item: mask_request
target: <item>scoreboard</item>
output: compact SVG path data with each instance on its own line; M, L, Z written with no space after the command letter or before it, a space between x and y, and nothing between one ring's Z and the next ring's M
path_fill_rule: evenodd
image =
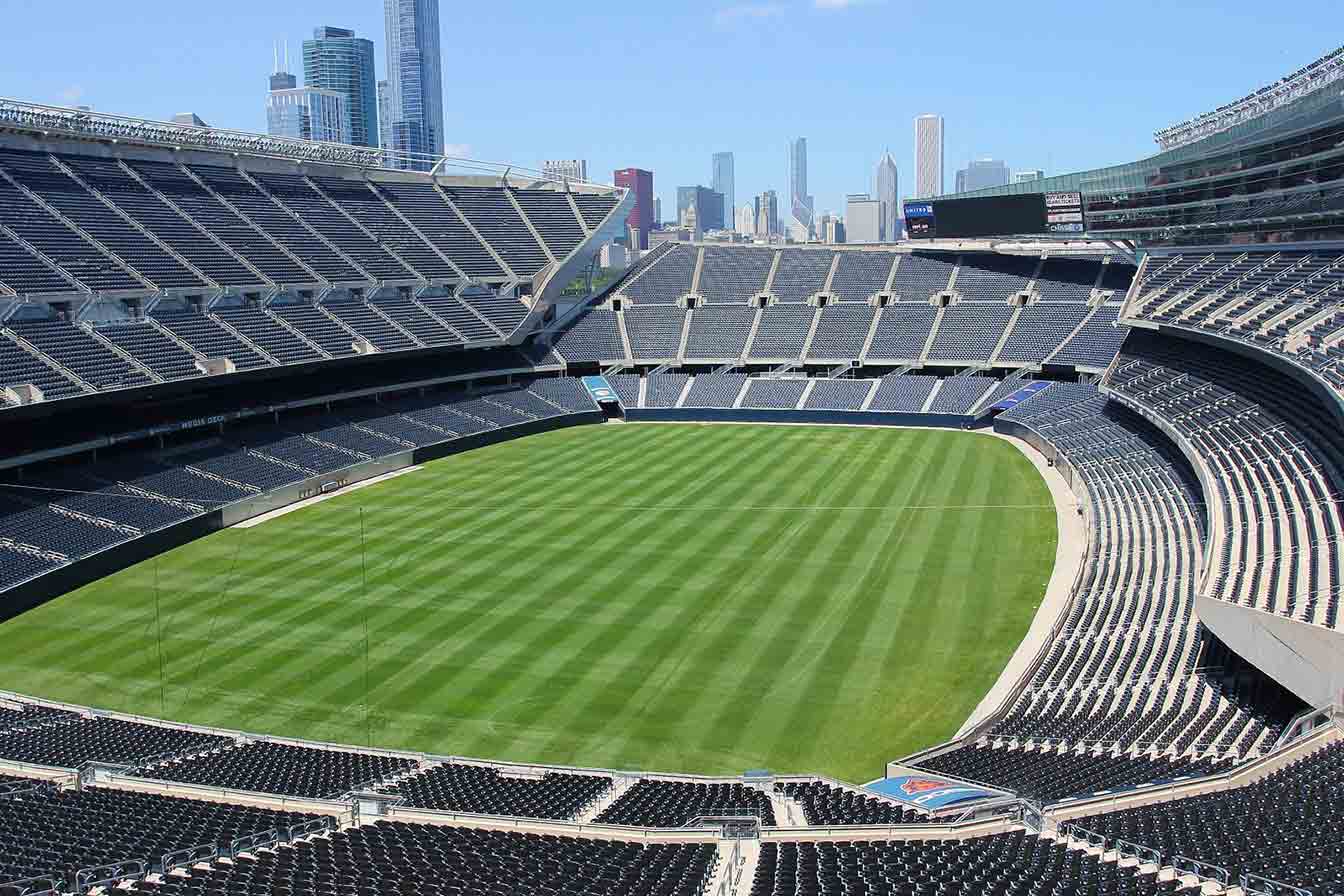
M959 199L907 201L903 207L907 230L911 239L954 238L972 238L1023 235L1084 233L1085 225L1082 195L1078 192L1020 194Z

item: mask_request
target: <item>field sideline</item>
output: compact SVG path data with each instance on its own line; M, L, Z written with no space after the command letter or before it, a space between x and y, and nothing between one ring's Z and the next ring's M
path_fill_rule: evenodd
M1041 477L1016 448L1000 439L948 431L861 428L634 424L567 429L477 450L245 529L225 530L103 580L0 625L0 667L6 689L106 708L288 736L501 759L701 773L820 772L859 783L880 775L884 761L950 737L992 684L1022 637L1049 580L1055 551L1055 511Z

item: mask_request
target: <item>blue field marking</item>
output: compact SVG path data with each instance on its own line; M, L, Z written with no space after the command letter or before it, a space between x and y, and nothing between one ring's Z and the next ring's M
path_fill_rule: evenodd
M619 395L603 376L585 376L580 379L596 403L608 402L621 403Z
M1048 388L1052 383L1048 381L1033 381L994 404L990 410L1009 410Z
M868 785L867 789L908 804L926 809L937 809L959 803L990 798L1003 795L997 792L966 785L955 781L929 776L900 775L883 779Z

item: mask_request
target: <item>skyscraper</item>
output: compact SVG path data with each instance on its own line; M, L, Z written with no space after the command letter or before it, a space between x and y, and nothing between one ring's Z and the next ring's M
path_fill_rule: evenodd
M309 87L298 87L296 76L284 71L277 71L270 76L270 87L267 98L267 131L269 135L326 142L350 143L349 116L342 96L336 92Z
M306 86L332 91L342 96L350 119L350 141L355 145L376 147L379 143L378 113L373 42L365 38L357 38L351 29L322 26L315 29L313 38L303 42L304 76Z
M847 241L853 243L874 243L880 241L881 215L881 202L866 194L849 194L846 201L845 228Z
M636 168L619 169L614 172L614 186L628 189L634 193L636 198L635 204L627 218L626 231L631 240L630 249L649 249L649 234L653 226L653 172Z
M388 104L391 114L389 126L391 149L398 152L442 154L445 142L438 0L384 0L387 48Z
M1008 167L1003 161L987 158L970 161L965 169L958 170L956 178L956 193L1006 185L1009 181Z
M386 151L391 149L392 145L391 132L391 124L392 116L390 96L390 86L388 80L382 79L377 82L377 103L379 126L379 138L380 146L384 149L385 163L390 166L391 162L386 159Z
M677 221L679 225L688 211L694 208L695 218L702 231L725 229L726 224L725 217L725 200L723 195L717 191L698 185L679 187L677 191Z
M745 236L753 236L757 234L756 206L750 205L745 205L735 211L735 228L738 233ZM756 205L760 204L758 199Z
M944 192L943 186L944 166L944 122L941 116L929 114L917 117L915 121L915 143L916 199L940 195Z
M888 150L877 165L875 176L875 195L880 204L880 223L878 240L885 242L893 242L899 239L897 220L899 215L898 194L898 170L894 159Z
M780 233L778 196L775 190L767 190L760 195L757 200L757 235L767 237L776 235Z
M711 189L722 195L725 209L725 226L730 226L733 222L727 220L727 216L736 208L735 201L735 180L734 157L732 152L720 152L712 155L712 168Z
M549 160L543 161L542 170L547 177L563 181L579 181L584 182L588 181L587 166L587 161L583 159L567 159L563 160Z
M790 142L790 214L793 224L790 228L796 238L804 239L812 233L813 215L813 198L808 194L807 141L805 137L800 137Z

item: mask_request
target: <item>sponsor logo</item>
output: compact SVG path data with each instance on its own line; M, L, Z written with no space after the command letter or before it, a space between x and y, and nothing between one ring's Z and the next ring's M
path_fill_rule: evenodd
M931 779L910 778L900 785L900 789L905 793L913 796L931 791L944 789L949 787L949 782Z

